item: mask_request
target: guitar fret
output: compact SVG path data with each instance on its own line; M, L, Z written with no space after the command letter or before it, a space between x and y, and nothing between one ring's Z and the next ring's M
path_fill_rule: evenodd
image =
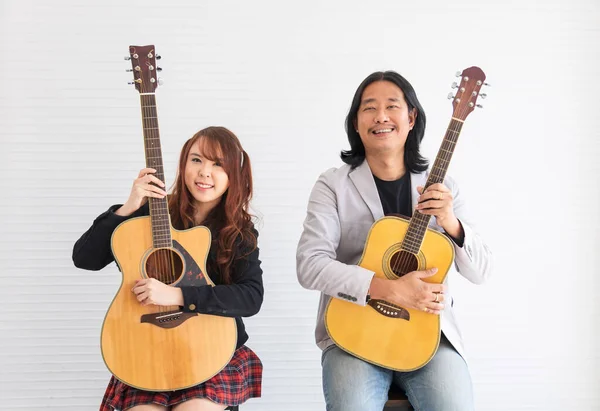
M142 118L144 137L146 164L156 169L155 177L164 182L164 168L162 162L162 152L160 144L160 140L155 96L152 92L152 94L141 96ZM150 210L152 225L152 231L153 243L155 247L172 247L171 229L168 208L167 198L159 199L150 198Z
M420 243L419 236L419 234L412 232L413 233L407 232L405 239L407 238L411 241L415 242L415 244L416 244Z
M416 238L406 236L403 242L407 244L419 248L422 242Z
M402 245L403 246L406 248L410 248L412 250L419 250L420 246L420 243L417 243L403 242Z

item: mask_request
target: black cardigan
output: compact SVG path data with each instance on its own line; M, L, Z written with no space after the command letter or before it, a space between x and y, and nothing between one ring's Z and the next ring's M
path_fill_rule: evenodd
M215 233L212 233L212 245L207 260L207 271L215 286L181 287L184 300L184 306L180 308L185 312L193 312L188 308L193 304L195 312L235 318L238 331L237 349L249 339L241 317L249 317L258 313L262 303L264 293L258 248L252 251L247 257L237 260L232 267L231 279L233 284L223 285L216 262L216 248ZM100 270L114 261L111 246L111 237L114 230L120 223L134 217L149 215L148 203L129 216L120 216L113 213L122 205L114 205L95 219L92 225L77 241L74 246L72 258L76 267L88 270ZM258 233L255 229L254 233L258 238Z

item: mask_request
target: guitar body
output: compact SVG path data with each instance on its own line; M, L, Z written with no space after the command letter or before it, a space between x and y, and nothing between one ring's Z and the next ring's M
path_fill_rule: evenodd
M123 277L122 284L110 306L103 324L101 336L101 348L104 361L111 373L122 382L140 389L152 391L167 391L190 387L203 382L215 375L230 361L236 348L237 330L234 318L183 312L177 307L142 306L131 291L136 280L155 276L149 274L149 261L157 251L170 253L175 261L173 266L178 268L171 284L175 286L214 285L206 273L206 260L211 241L210 231L205 227L198 227L183 231L171 229L173 248L154 249L150 216L131 219L119 225L112 235L112 250Z
M344 350L368 362L390 369L401 371L409 371L417 369L426 364L437 351L440 335L440 316L404 307L399 307L384 301L370 301L369 305L363 306L332 297L326 311L325 322L328 332L333 341ZM409 225L409 220L388 216L378 220L371 227L361 259L358 265L374 272L377 277L391 279L399 278L392 266L397 265L400 257L407 262L411 270L423 270L434 267L439 268L435 275L423 280L433 283L442 283L454 259L454 249L450 240L444 235L434 230L427 229L419 253L414 255L400 249Z

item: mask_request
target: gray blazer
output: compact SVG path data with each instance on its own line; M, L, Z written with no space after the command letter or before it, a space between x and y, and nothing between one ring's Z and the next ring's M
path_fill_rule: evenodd
M362 254L370 227L378 219L383 217L384 213L375 182L369 164L365 161L353 170L349 165L331 169L321 174L310 195L304 227L297 249L297 274L299 282L304 288L321 291L321 295L315 334L317 344L322 350L333 343L327 333L324 323L324 313L330 297L342 298L360 305L365 305L367 292L374 273L357 265ZM492 259L491 252L483 241L475 232L466 212L466 207L457 185L451 178L447 177L443 183L452 191L455 216L461 221L465 234L463 247L455 245L455 263L449 271L446 281L457 273L476 284L482 284L491 274ZM441 327L448 340L464 358L462 338L453 311L453 300L449 286L444 309L441 315ZM429 173L411 174L412 207L414 211L419 195L415 187L425 185ZM431 218L430 228L443 231L436 223L436 218Z

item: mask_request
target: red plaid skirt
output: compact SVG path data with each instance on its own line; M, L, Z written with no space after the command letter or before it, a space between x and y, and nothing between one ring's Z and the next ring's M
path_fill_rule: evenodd
M252 398L261 396L262 369L262 363L256 354L245 345L236 350L231 360L220 373L203 383L196 386L181 390L162 392L153 392L140 390L126 385L113 376L109 382L99 411L126 410L137 405L154 404L170 407L194 398L205 398L213 402L229 406L238 405Z

